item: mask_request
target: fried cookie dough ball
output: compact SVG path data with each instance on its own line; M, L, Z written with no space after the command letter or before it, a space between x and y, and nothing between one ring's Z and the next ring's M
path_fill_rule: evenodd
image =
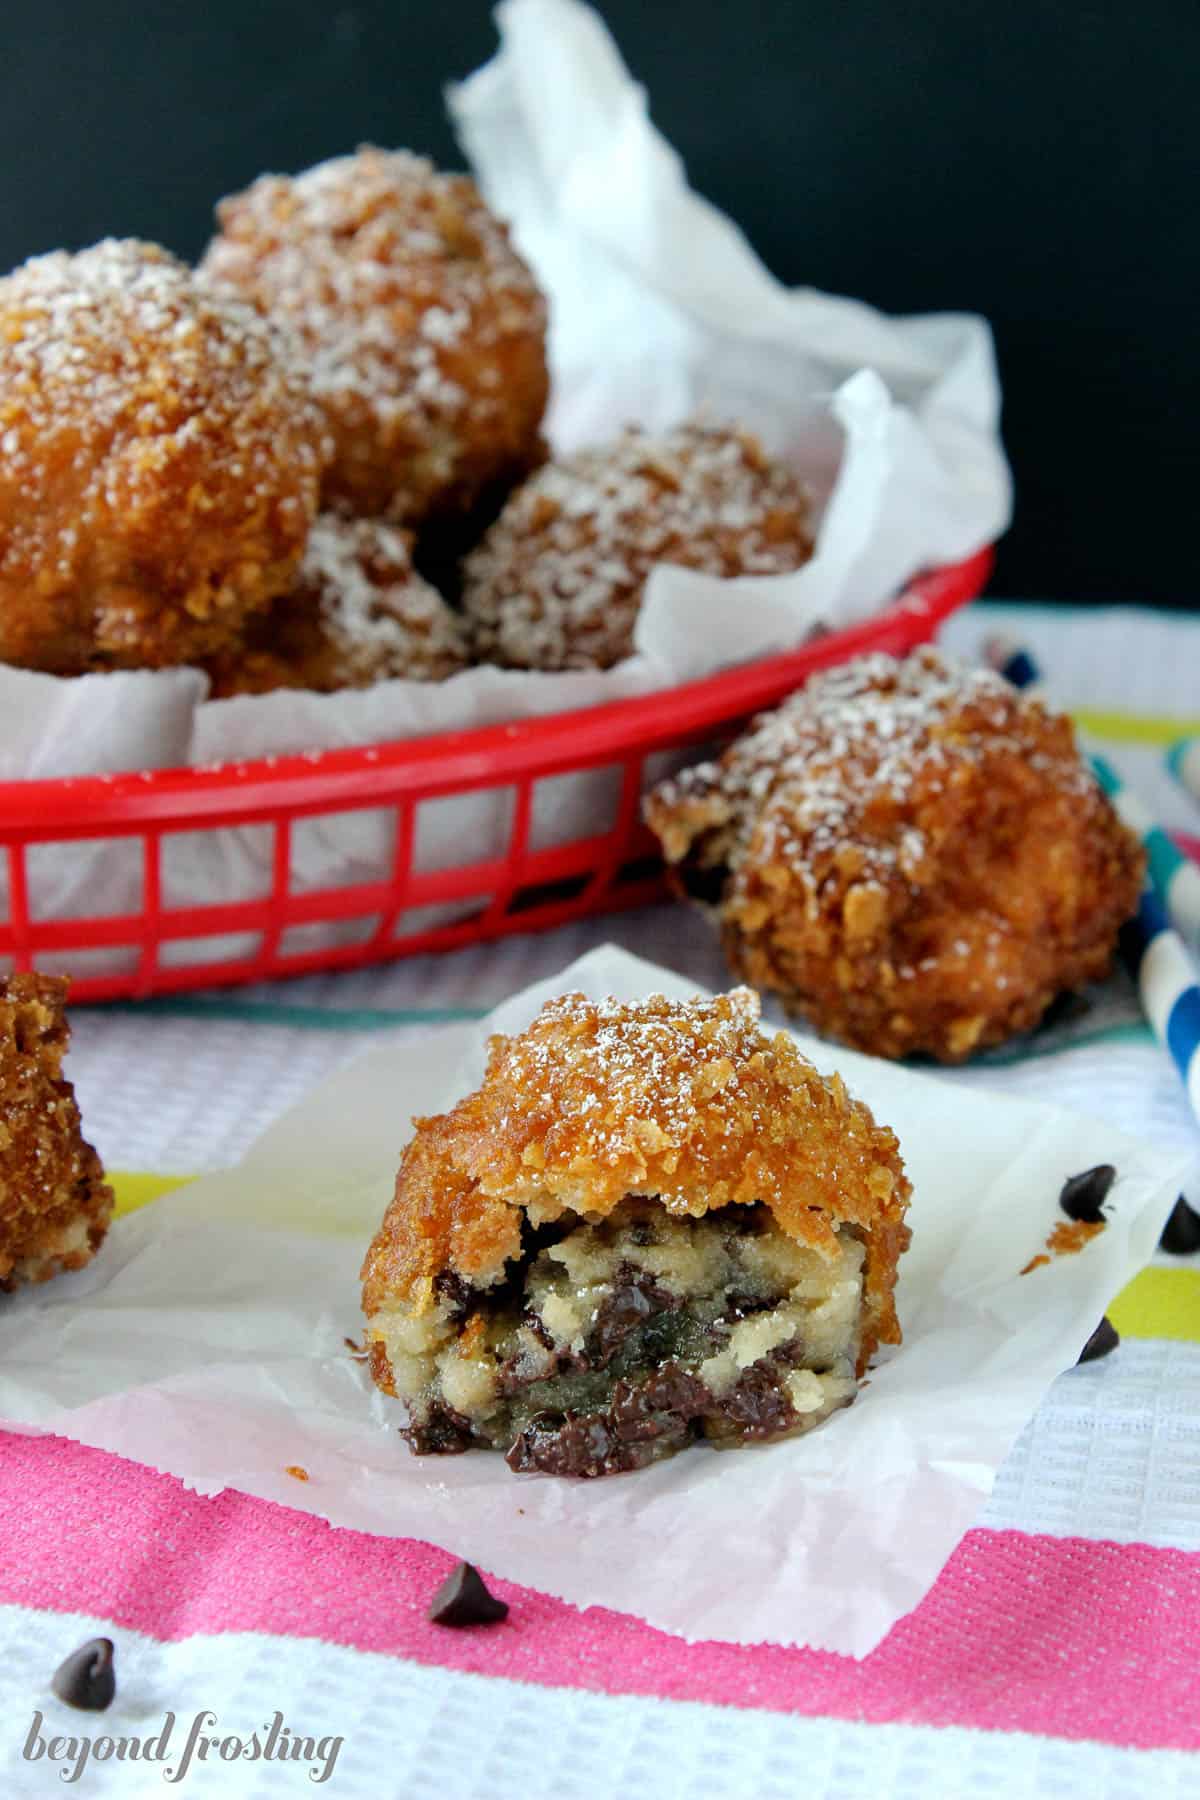
M1119 820L1077 752L1071 725L988 670L957 668L927 648L902 661L875 654L817 676L776 712L761 719L720 758L664 782L649 798L646 813L681 889L714 907L731 963L760 989L773 989L824 1033L871 1053L894 1058L919 1050L951 1063L1035 1026L1053 999L1107 973L1120 926L1136 907L1144 861L1138 841Z
M71 1033L64 1005L68 984L64 979L31 974L0 975L0 1295L26 1283L41 1283L61 1272L83 1269L103 1242L111 1219L114 1197L97 1152L82 1135L81 1119L72 1084L63 1077L63 1063Z
M273 330L247 305L204 289L185 266L153 244L106 241L73 256L59 252L30 261L0 281L0 661L67 675L98 669L178 664L210 654L231 638L248 613L290 584L316 510L321 453L320 420Z
M467 666L466 641L462 624L438 592L412 569L412 534L377 521L351 520L325 514L314 525L295 586L249 623L244 642L208 665L215 697L267 692L280 688L300 688L323 692L364 687L396 677L437 682Z
M547 670L610 667L629 655L646 581L654 564L670 563L724 577L790 572L808 560L812 551L808 498L801 482L745 431L687 423L659 437L628 428L614 444L548 463L517 490L464 566L463 598L480 658L512 667Z
M760 1030L758 997L744 989L707 999L590 1000L578 992L548 1001L523 1034L492 1037L483 1082L446 1114L419 1119L400 1165L394 1196L362 1267L371 1375L382 1390L408 1402L410 1447L420 1454L498 1448L514 1470L589 1478L642 1467L703 1437L728 1447L806 1432L852 1401L878 1344L901 1342L893 1295L911 1191L894 1133L849 1093L839 1075L821 1076L788 1035Z
M531 274L469 177L441 173L423 158L369 147L291 177L268 175L218 207L220 229L201 265L206 278L244 294L298 333L309 361L311 384L336 444L322 492L326 506L412 524L432 513L466 511L491 484L517 480L541 458L540 425L549 391L545 355L546 306Z

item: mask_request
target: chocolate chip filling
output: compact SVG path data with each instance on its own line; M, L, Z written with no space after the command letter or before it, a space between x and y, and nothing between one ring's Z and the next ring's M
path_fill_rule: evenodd
M472 1433L470 1421L441 1402L433 1401L401 1431L416 1454L460 1454L471 1447Z
M853 1230L844 1229L832 1260L791 1241L762 1206L728 1207L696 1219L672 1216L648 1200L632 1197L603 1221L572 1215L536 1230L527 1226L522 1253L491 1288L474 1288L455 1272L437 1278L437 1317L424 1344L392 1349L397 1390L411 1405L407 1437L414 1452L446 1454L480 1443L502 1450L514 1471L590 1477L639 1468L702 1436L720 1445L773 1438L810 1428L855 1397L863 1247Z

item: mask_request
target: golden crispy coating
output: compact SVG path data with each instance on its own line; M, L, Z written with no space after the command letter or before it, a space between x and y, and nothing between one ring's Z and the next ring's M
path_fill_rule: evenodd
M839 1255L838 1225L853 1226L866 1244L860 1368L878 1343L900 1341L893 1299L897 1260L909 1240L904 1218L910 1192L894 1134L849 1096L839 1077L821 1077L785 1033L768 1037L759 1029L757 996L744 990L683 1004L657 996L640 1003L592 1002L577 993L547 1003L528 1030L516 1038L493 1038L483 1085L447 1114L420 1120L400 1166L394 1199L363 1265L364 1309L369 1320L401 1309L419 1313L435 1306L434 1280L448 1271L480 1286L496 1282L520 1250L523 1219L537 1226L572 1213L603 1220L632 1195L652 1195L668 1213L696 1218L726 1206L765 1206L786 1236L832 1260ZM386 1357L373 1346L373 1373L387 1386Z
M152 244L105 241L77 255L40 256L0 281L0 660L60 674L185 662L213 652L233 635L247 613L290 585L315 511L322 449L319 419L272 329L245 304L204 290L186 267Z
M654 564L669 563L724 577L791 572L809 559L813 548L806 491L789 469L768 459L758 441L744 431L688 423L658 438L630 428L614 444L548 463L517 490L464 566L463 598L481 659L529 669L608 668L630 654L645 584Z
M647 816L683 891L715 905L730 963L758 988L775 990L822 1031L874 1054L896 1058L919 1050L951 1063L1034 1026L1056 995L1105 975L1120 926L1136 907L1144 860L1139 844L1117 817L1077 753L1071 725L989 671L958 669L927 648L904 661L873 655L816 677L775 713L763 718L721 758L663 783L648 799Z
M548 394L545 303L523 261L467 176L442 174L421 157L367 147L292 177L268 175L218 207L220 230L200 266L208 278L247 296L298 333L308 357L312 386L336 445L322 492L326 506L413 523L436 511L465 510L491 482L517 480L540 456L540 424Z
M326 513L314 525L295 586L247 625L244 642L208 664L215 697L264 693L280 688L302 688L322 692L365 687L394 677L437 682L467 666L466 639L462 624L438 592L412 569L412 534L377 521L353 520Z
M114 1203L97 1153L81 1136L80 1117L71 1083L62 1078L62 1065L70 1034L64 1010L67 981L34 975L0 976L0 1290L10 1290L23 1282L41 1282L61 1271L83 1268L103 1241Z

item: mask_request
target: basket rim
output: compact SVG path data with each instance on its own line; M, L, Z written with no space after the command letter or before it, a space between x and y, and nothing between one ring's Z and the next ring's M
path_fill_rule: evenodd
M778 702L781 692L821 668L874 648L891 627L915 615L934 625L981 592L991 572L995 554L990 544L968 557L915 576L888 608L855 625L806 642L797 649L750 661L674 687L528 719L355 746L273 755L224 763L0 782L0 839L27 833L29 826L105 830L185 819L202 828L209 814L226 822L232 809L240 812L239 796L266 815L281 807L367 806L385 790L392 801L409 785L423 796L502 785L541 770L559 754L563 767L583 768L635 747L649 752L686 732Z

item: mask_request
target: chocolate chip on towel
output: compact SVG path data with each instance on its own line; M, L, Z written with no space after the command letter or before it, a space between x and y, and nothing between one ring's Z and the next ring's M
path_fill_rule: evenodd
M1059 1198L1059 1204L1068 1217L1076 1222L1093 1223L1103 1222L1102 1206L1116 1178L1115 1166L1106 1164L1096 1166L1069 1178L1063 1184Z
M113 1641L103 1637L88 1641L64 1660L54 1674L51 1684L53 1693L68 1705L82 1710L103 1711L113 1703L116 1691Z
M1093 1332L1077 1359L1079 1365L1105 1357L1118 1347L1120 1342L1119 1334L1106 1315Z
M490 1593L476 1569L468 1563L460 1562L437 1590L429 1607L428 1616L431 1622L444 1626L463 1627L500 1621L508 1615L508 1604Z
M1185 1197L1181 1194L1161 1234L1160 1247L1169 1254L1180 1256L1193 1254L1200 1250L1200 1216L1189 1204Z

